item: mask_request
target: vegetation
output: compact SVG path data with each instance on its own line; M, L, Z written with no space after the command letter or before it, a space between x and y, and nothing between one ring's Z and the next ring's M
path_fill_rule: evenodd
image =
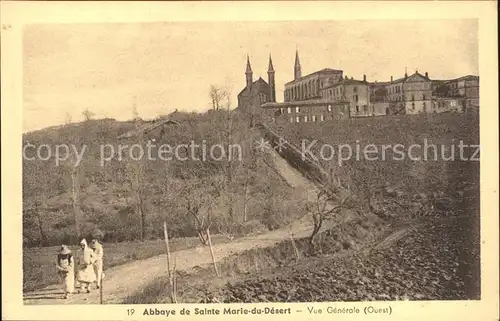
M479 190L479 154L476 161L470 160L477 148L464 148L464 160L460 159L459 145L461 141L466 145L479 145L479 120L477 114L437 114L435 115L391 116L377 118L357 119L322 124L310 123L276 126L275 130L291 143L303 151L316 140L310 150L325 173L330 183L345 190L350 190L353 195L353 200L361 211L369 211L375 214L384 215L389 211L387 201L392 195L397 195L399 200L390 204L394 211L411 216L424 209L442 205L445 198L459 199L466 190ZM392 148L400 144L399 150L405 153L404 157ZM353 155L349 158L348 148L339 148L343 145L349 145ZM378 151L363 155L365 148ZM386 152L382 151L385 145L391 146ZM411 145L416 146L409 152Z
M128 242L136 240L155 240L163 237L163 221L167 220L170 238L198 236L200 231L197 219L210 218L210 234L223 234L229 238L283 226L301 214L300 199L267 164L266 155L257 152L252 148L258 132L248 126L248 120L239 113L220 110L201 114L176 112L168 117L178 121L180 125L167 126L163 132L156 132L144 137L118 141L118 136L146 123L142 121L120 122L108 119L87 121L25 134L23 138L24 144L55 146L61 144L74 145L79 152L86 146L83 160L75 167L75 158L69 158L64 165L56 166L54 160L23 160L23 200L24 204L23 225L24 245L28 247L78 243L78 239L99 231L105 242ZM119 144L125 145L140 144L147 152L147 144L153 142L157 146L167 144L173 147L192 142L207 146L207 154L211 146L219 144L228 150L228 146L238 144L241 148L241 160L234 154L232 159L202 159L201 146L193 156L180 152L187 160L163 160L158 157L157 150L152 149L153 160L134 161L125 150L122 160L115 154L112 160L101 162L99 146L109 144L117 154ZM223 156L215 148L214 157ZM196 215L191 214L196 209Z
M361 150L367 145L424 144L424 139L438 147L437 160L431 152L428 160L404 159L395 161L388 153L386 160L351 159L339 164L335 161L318 158L318 177L326 173L329 183L323 184L326 189L318 194L317 200L307 205L312 217L313 227L310 237L283 242L275 248L248 251L223 260L219 265L223 276L215 279L209 268L184 276L177 286L181 291L178 302L269 302L383 300L477 299L480 295L479 252L479 162L459 160L443 160L440 149L443 145L445 156L449 156L452 145L458 146L461 140L468 145L479 145L478 116L473 114L440 114L442 115L402 116L349 120L344 122L317 124L299 124L275 126L274 130L300 150L301 139L320 141L310 150L318 156L320 143L335 146L342 144L359 145ZM126 303L168 302L168 280L160 277L145 288L130 296ZM326 221L337 217L339 211L355 211L355 219L334 229L320 230ZM308 171L313 163L300 163L295 152L289 150L280 154L301 171ZM464 156L471 157L475 150L467 149ZM310 251L313 245L319 246L319 251ZM299 261L299 252L308 259ZM385 234L389 236L380 243L380 237ZM326 205L333 200L333 206Z
M23 252L23 291L31 291L53 284L61 282L58 275L55 270L56 256L61 247L54 245L53 247L33 248L25 248ZM117 243L104 243L105 250L104 269L124 264L131 261L144 259L165 253L165 242L160 240L140 242L138 241ZM170 247L172 251L177 251L197 246L200 242L195 238L178 238L170 241ZM227 239L219 236L214 236L214 242L218 244L227 242ZM79 249L77 246L69 246L73 253L77 253Z

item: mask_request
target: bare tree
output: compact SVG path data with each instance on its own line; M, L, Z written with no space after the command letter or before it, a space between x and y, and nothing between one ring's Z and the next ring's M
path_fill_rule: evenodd
M95 113L94 113L88 109L85 109L82 113L83 116L85 121L88 121L92 119L95 115Z
M23 220L32 224L34 223L38 230L40 239L39 246L46 246L47 237L45 233L41 212L44 208L45 191L39 184L40 181L46 181L48 169L43 167L35 166L37 164L31 163L27 160L23 160L23 203L25 203L23 210ZM30 199L30 206L26 200Z
M70 113L68 112L66 112L65 117L65 123L66 125L70 125L72 122L72 117Z
M143 242L146 236L146 216L144 203L145 197L145 184L144 180L145 162L143 158L144 155L135 155L135 159L129 159L126 168L126 172L133 196L134 200L134 208L135 214L139 217L140 233L140 241ZM140 146L142 151L144 150L143 135L142 131L138 130L135 137L136 146ZM139 129L139 117L135 119L136 121L136 129Z
M209 91L209 95L211 100L213 110L216 111L221 107L225 99L230 96L225 88L223 88L217 85L210 85Z
M141 119L136 105L134 102L132 109L133 120L135 120L136 121Z
M215 256L213 249L210 231L213 223L212 210L214 199L213 195L208 195L208 193L203 192L203 194L197 193L195 186L191 185L183 192L186 203L186 209L189 215L193 220L195 229L202 244L210 246L209 247L215 272L217 276L220 276L217 266ZM201 186L205 185L206 182L202 182Z
M318 234L326 221L331 219L345 207L346 203L351 196L350 194L342 198L339 204L339 197L333 193L331 189L327 187L321 190L317 194L317 198L313 204L308 204L307 207L312 216L313 225L313 229L309 238L310 251L314 253L315 243L315 238Z

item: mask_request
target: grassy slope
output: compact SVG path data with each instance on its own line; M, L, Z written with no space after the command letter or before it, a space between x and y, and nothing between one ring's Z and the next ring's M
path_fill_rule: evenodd
M135 242L139 236L139 219L134 211L135 201L130 182L131 162L111 161L103 167L99 166L99 144L118 144L118 136L135 128L134 123L109 120L97 120L83 123L51 128L25 134L22 141L36 145L45 144L73 144L77 146L88 145L81 167L81 186L82 232L84 237L97 228L104 233L108 266L115 265L163 253L163 241L154 241L163 237L162 222L167 219L170 234L177 249L199 243L197 238L185 238L196 236L191 215L187 214L185 197L189 195L194 202L201 195L213 194L213 185L226 175L227 164L219 162L181 162L156 160L145 162L142 184L146 217L146 236L149 241L143 243ZM232 142L242 144L244 156L242 162L232 162L232 182L221 192L219 197L211 199L213 220L212 235L227 231L228 226L236 235L276 228L289 222L301 214L300 195L296 195L266 163L265 156L251 154L250 150L257 133L248 127L248 121L235 115L232 121ZM58 244L76 244L72 204L70 171L64 166L54 166L54 159L47 161L23 161L23 235L26 247L23 256L24 290L31 290L58 281L53 271L53 258ZM158 145L167 143L173 146L193 140L198 143L205 139L208 146L223 141L228 119L226 113L214 114L181 114L178 118L182 125L169 127L166 134L154 136ZM40 218L45 241L41 244L50 246L31 248L40 244L42 239L37 218ZM246 212L246 221L243 221L245 185L248 189ZM230 203L234 220L229 222L227 212ZM128 145L132 142L120 142Z
M415 219L426 224L408 236L396 242L396 246L371 252L366 256L347 257L337 262L325 257L313 258L296 263L291 251L275 269L276 264L265 264L251 275L232 270L222 278L214 278L210 270L184 276L179 280L185 302L199 302L201 298L213 296L224 302L301 301L392 299L453 299L476 298L480 292L478 271L479 255L479 162L445 162L441 161L421 162L417 161L369 163L365 161L352 162L341 169L323 161L322 166L333 168L336 175L348 182L358 195L366 191L368 186L386 184L402 191L401 201L411 201L415 193L435 193L455 198L455 191L464 191L464 198L444 211L438 210L424 213L423 216L409 217L405 210L398 208L393 214L404 217L405 224L412 224ZM317 139L333 145L352 143L359 139L364 144L404 144L421 143L425 137L430 143L448 145L462 139L467 144L479 144L478 118L473 115L451 115L411 116L362 119L340 123L302 124L278 128L285 138L300 147L300 139ZM129 298L127 302L134 303L168 302L168 280L161 278ZM339 240L328 232L323 238L323 243L337 246ZM466 215L465 219L440 223L442 215L461 216ZM458 286L442 288L442 283L456 282ZM236 265L242 260L240 256L232 258ZM377 170L376 174L365 180L372 170ZM345 233L356 233L356 228L350 228ZM440 179L436 182L430 179L434 174ZM377 263L385 268L376 268ZM427 260L417 259L421 256Z

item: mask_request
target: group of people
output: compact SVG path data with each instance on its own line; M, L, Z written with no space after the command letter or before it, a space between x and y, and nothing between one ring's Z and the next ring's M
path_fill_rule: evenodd
M92 239L90 246L84 238L80 243L80 250L76 258L76 267L75 264L75 259L71 251L68 246L62 245L57 257L57 270L61 277L64 285L65 299L75 292L75 281L80 284L80 290L77 292L83 291L90 294L92 284L95 283L97 288L101 288L101 282L104 276L103 269L103 253L104 255L102 244L96 239Z

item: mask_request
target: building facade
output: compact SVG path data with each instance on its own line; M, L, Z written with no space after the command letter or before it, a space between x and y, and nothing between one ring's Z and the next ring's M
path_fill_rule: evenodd
M459 78L446 81L445 84L447 91L447 97L455 97L462 100L462 102L464 109L471 108L479 108L479 77L477 76L467 75Z
M466 108L479 106L479 76L467 76L451 80L431 80L427 72L421 74L417 71L410 76L405 72L404 77L384 82L368 82L365 74L362 81L345 76L343 70L326 68L303 76L298 51L295 56L294 71L294 79L284 85L284 102L276 102L275 70L270 55L268 71L268 83L261 78L253 82L249 58L247 57L246 81L247 85L238 96L238 108L257 108L265 114L269 121L293 123L318 122L353 118L405 114L409 115L425 113L458 112L463 112Z
M260 77L255 81L253 81L253 72L251 66L249 57L247 55L247 63L245 75L246 77L246 86L238 95L238 109L253 113L258 112L261 105L267 102L276 102L275 87L275 73L271 57L269 57L268 78L269 83Z

